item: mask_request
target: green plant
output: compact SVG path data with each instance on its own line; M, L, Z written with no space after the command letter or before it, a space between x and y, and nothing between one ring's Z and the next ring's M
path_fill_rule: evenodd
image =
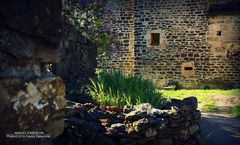
M182 87L177 80L169 80L168 82L167 80L166 87L172 87L175 89L173 90L178 90L182 88Z
M209 90L210 88L210 86L208 85L204 85L203 88L203 90Z
M87 85L88 91L95 101L100 104L113 105L120 106L129 105L133 105L143 103L149 103L153 105L161 105L165 103L166 99L162 97L161 93L157 92L155 87L153 83L150 81L144 79L139 76L130 75L126 75L121 71L117 70L113 70L107 71L106 70L99 72L97 81L95 81L91 80L91 82L88 86Z
M212 112L220 110L219 109L219 108L213 104L204 104L206 105L202 105L204 106L200 108L203 110L208 111L212 111Z
M236 106L235 106L230 109L230 114L231 114L235 117L240 117L240 105Z

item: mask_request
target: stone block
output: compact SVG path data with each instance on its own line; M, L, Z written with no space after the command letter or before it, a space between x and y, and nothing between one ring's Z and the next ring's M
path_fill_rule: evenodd
M11 134L15 131L24 131L28 130L33 131L43 131L50 134L52 138L58 135L63 131L64 124L63 119L64 115L62 110L65 106L65 99L64 97L65 93L63 81L57 77L53 77L51 78L45 78L37 79L29 81L25 81L18 79L12 79L0 80L0 103L1 101L0 115L5 117L0 120L0 127L3 134Z

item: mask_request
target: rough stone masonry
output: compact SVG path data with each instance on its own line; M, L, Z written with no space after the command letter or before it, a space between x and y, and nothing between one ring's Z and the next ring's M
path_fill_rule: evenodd
M46 68L46 64L57 62L59 59L59 43L61 36L61 22L61 0L52 1L44 0L39 1L37 0L2 0L0 6L0 117L0 145L25 144L52 144L48 137L54 137L62 133L64 125L63 118L63 112L61 111L65 106L65 88L62 79L51 74ZM40 133L37 138L36 133ZM41 134L42 137L38 138Z
M201 115L199 110L197 110L197 99L194 97L190 97L183 100L173 100L165 106L153 107L149 103L145 103L133 106L118 107L114 106L96 106L89 103L83 104L71 102L68 102L68 106L66 110L68 117L65 121L66 123L64 133L55 141L56 145L199 145L203 143L199 123Z
M140 74L145 78L154 81L158 87L163 87L170 81L177 81L185 88L235 88L240 87L240 32L240 1L238 0L148 0L109 0L107 4L107 8L111 9L116 20L113 24L113 30L119 32L118 37L121 44L121 51L113 55L112 59L99 64L99 68L119 68L128 73ZM232 50L237 53L232 54Z

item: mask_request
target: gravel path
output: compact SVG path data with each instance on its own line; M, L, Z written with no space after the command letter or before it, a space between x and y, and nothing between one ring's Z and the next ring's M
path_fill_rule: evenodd
M227 113L223 113L217 112L219 113L202 113L201 127L205 142L204 145L240 145L240 120L238 119L230 118L230 117Z

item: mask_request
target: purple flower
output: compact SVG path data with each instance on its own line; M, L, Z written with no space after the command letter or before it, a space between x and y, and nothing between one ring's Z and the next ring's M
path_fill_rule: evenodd
M64 17L68 18L73 25L76 24L83 24L75 26L88 38L94 43L95 43L99 50L99 56L104 55L106 56L111 54L114 53L119 50L117 38L117 32L120 32L120 29L116 26L113 27L112 24L116 19L116 16L113 15L111 10L105 8L105 0L62 0L64 8L69 13L65 13ZM76 20L78 23L75 24ZM77 11L77 16L76 14Z
M65 5L67 5L68 0L62 0L62 4Z
M102 3L102 0L96 0L96 3Z

